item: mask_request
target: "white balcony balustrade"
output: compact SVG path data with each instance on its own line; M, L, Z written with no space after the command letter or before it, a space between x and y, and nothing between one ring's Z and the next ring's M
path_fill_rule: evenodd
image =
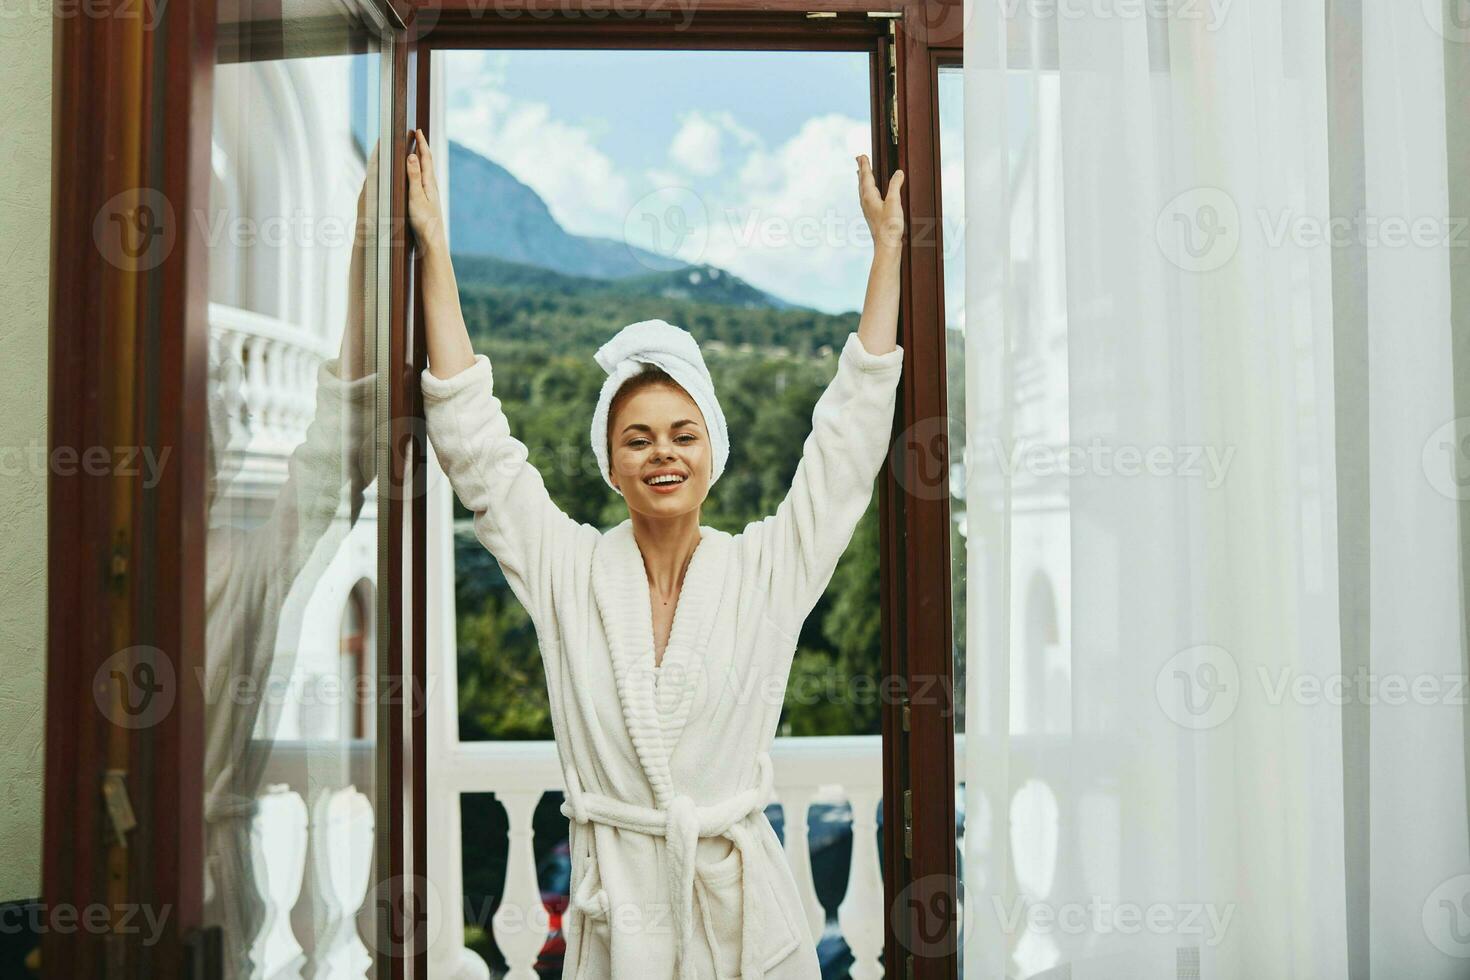
M317 368L336 353L335 346L299 326L248 310L213 302L209 304L211 358L227 372L211 383L219 386L223 403L213 410L223 413L222 445L216 447L220 468L231 476L230 495L243 501L273 501L286 477L287 460L294 449L302 443L314 413Z
M430 760L438 790L430 806L430 874L438 901L430 904L431 974L459 980L485 980L489 966L464 947L460 799L465 794L493 794L506 810L509 840L505 885L495 917L487 924L508 964L507 980L537 980L534 964L548 937L548 917L541 902L532 837L532 817L544 794L564 789L554 742L456 742ZM854 980L871 980L883 976L884 896L877 838L877 814L882 788L881 740L877 735L777 739L772 752L777 799L782 809L785 851L803 903L812 935L820 939L828 925L813 878L807 819L813 804L851 804L853 839L844 895L837 911L837 924L855 960L849 971ZM432 920L436 907L443 921Z
M256 936L226 938L251 950L249 980L359 980L371 976L370 933L373 919L362 911L372 870L375 819L370 799L358 787L371 788L373 745L367 741L273 742L258 810L251 822L251 857L258 903L264 911Z

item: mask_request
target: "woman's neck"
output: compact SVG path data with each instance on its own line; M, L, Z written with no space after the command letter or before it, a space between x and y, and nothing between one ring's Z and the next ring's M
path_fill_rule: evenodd
M650 586L660 595L668 596L677 591L686 567L701 539L698 510L675 518L659 519L631 513L634 537L642 555Z

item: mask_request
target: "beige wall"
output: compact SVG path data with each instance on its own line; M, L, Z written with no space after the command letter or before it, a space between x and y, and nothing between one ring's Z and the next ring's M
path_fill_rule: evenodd
M51 187L51 89L52 33L48 2L25 0L0 10L0 118L6 122L4 139L0 139L0 294L5 305L0 317L0 523L0 901L40 895L46 615L46 472L32 447L45 447L47 438L49 220Z

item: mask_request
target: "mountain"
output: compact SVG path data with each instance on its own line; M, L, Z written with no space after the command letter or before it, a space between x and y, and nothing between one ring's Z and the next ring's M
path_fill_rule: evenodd
M803 309L755 287L724 270L706 264L692 265L611 239L570 234L560 226L541 197L502 166L451 139L449 149L451 249L462 284L479 283L503 287L522 286L553 287L566 294L612 289L630 295L694 300L750 308Z
M484 255L455 254L456 276L462 288L485 286L503 289L532 289L543 295L580 296L594 293L619 297L649 297L668 300L679 300L750 309L805 310L762 291L730 273L710 265L691 265L664 272L651 272L612 280L582 275L572 275L542 267Z
M611 279L682 267L685 263L610 239L572 235L559 225L540 196L503 167L451 139L449 149L451 251L455 254L485 255L584 276Z

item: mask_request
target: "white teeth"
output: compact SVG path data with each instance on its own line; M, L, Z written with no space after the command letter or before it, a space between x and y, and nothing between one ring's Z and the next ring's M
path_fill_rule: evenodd
M655 485L669 483L678 483L683 482L684 478L680 476L671 474L669 475L662 475L651 478L647 481L650 485Z

